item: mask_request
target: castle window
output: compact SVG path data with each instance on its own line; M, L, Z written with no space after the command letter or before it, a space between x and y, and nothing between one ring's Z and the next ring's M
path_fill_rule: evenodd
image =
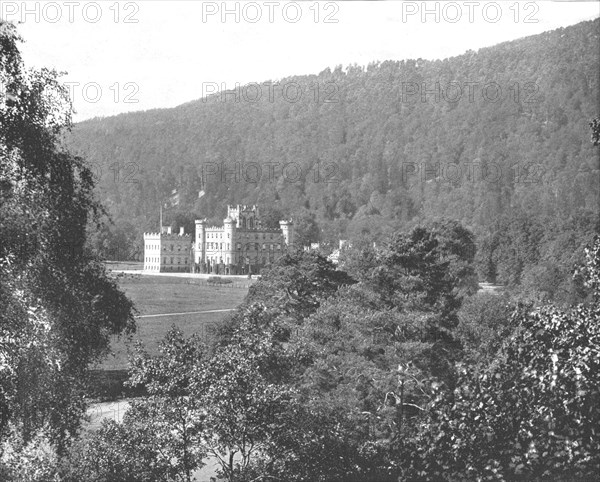
M170 264L174 264L173 261L174 258L172 256L170 259Z
M269 246L270 251L273 251L274 249L274 245L271 243Z
M277 245L277 250L281 250L281 245L279 242Z

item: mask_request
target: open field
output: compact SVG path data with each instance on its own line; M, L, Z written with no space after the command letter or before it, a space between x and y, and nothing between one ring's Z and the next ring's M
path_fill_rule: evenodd
M179 277L130 275L118 275L119 284L135 304L139 316L137 320L138 330L130 340L115 338L110 346L113 352L98 368L106 370L123 370L127 368L127 347L132 345L136 340L141 340L151 353L157 353L158 343L173 325L178 326L187 336L197 332L204 337L209 336L212 325L228 315L228 311L216 311L236 308L240 304L247 292L246 288L229 285L208 285L206 281Z

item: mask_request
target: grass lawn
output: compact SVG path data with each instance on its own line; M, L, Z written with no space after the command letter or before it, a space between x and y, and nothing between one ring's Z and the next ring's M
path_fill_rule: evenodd
M247 293L247 289L227 285L208 286L204 281L186 278L136 275L118 275L120 286L133 301L140 315L151 315L229 309L237 307ZM122 370L128 368L127 347L132 345L136 340L141 340L151 354L157 353L158 343L173 325L178 326L187 336L197 332L204 337L210 336L211 326L230 314L229 312L219 312L215 313L203 313L137 318L138 329L131 340L115 338L111 344L112 353L98 368L106 370Z

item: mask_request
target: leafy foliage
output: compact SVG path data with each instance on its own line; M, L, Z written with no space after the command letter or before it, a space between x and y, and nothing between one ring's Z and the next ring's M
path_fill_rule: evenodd
M200 400L191 392L192 368L203 361L203 347L197 338L185 339L179 330L172 328L160 345L160 355L153 358L138 344L132 360L130 385L144 384L149 396L132 401L121 424L112 420L104 421L100 429L78 445L70 455L64 477L66 480L115 481L191 481L193 471L203 465L202 459L207 455L203 443L205 417Z
M17 45L20 40L13 25L0 22L0 79L10 94L0 107L0 442L15 431L24 449L35 438L41 438L61 453L78 429L85 407L85 383L88 365L106 354L111 336L134 330L133 305L107 275L101 263L86 247L88 223L97 221L102 210L94 197L94 184L90 170L81 158L75 157L64 149L61 136L70 126L70 107L66 88L60 85L57 72L46 70L27 70L22 62Z
M595 478L600 468L600 324L600 293L596 291L595 303L590 306L579 305L565 311L547 305L532 311L522 309L514 315L518 330L508 339L493 364L479 370L470 368L464 370L454 393L441 393L431 405L429 418L415 442L416 455L407 479L429 477L443 480L547 480L551 478L586 480ZM593 285L597 282L600 240L597 239L593 249L588 251L588 280Z

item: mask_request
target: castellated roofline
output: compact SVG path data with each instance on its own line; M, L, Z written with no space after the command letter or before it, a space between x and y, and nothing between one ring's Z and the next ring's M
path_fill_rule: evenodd
M264 232L281 233L281 229L279 228L236 228L237 233L238 232Z
M281 228L242 228L236 227L236 232L252 232L252 233L256 232L281 233ZM208 231L212 230L219 231L224 231L224 226L212 226L204 228Z
M191 238L191 237L190 233L181 235L182 234L174 233L169 234L156 232L144 232L144 237L148 236L157 237L159 236L163 238L170 239L172 239Z

